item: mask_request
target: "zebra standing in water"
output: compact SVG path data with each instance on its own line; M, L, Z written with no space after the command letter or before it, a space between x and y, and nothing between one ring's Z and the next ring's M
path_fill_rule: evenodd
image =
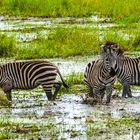
M67 84L64 81L57 67L55 66L51 63L47 61L28 61L26 62L17 62L9 63L2 65L0 65L0 85L3 90L6 94L7 98L11 101L12 99L11 94L11 90L14 89L32 89L40 85L41 85L46 93L46 96L48 97L48 101L49 100L55 99L59 90L61 85L59 82L55 82L55 80L58 73L62 81L63 86L66 88L68 88ZM52 87L56 88L55 89L54 94L52 94Z
M123 51L121 50L117 44L113 43L106 43L103 48L104 57L106 55L109 59L109 67L114 71L109 74L114 73L113 76L115 73L123 87L123 90L122 97L127 97L125 96L132 97L131 91L130 88L131 85L135 85L140 86L140 57L135 58L131 58L123 55Z
M88 90L88 94L89 96L97 99L101 104L102 102L102 100L104 96L106 90L107 97L106 95L106 103L109 103L111 98L112 90L112 86L114 83L116 78L115 76L113 77L110 76L107 66L105 63L106 63L106 61L99 59L100 60L93 61L87 65L84 75L84 81L87 86Z

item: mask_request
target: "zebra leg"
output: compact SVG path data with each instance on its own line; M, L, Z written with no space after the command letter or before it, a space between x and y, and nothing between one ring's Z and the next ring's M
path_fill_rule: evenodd
M6 94L8 100L11 101L12 101L11 91L7 91Z
M102 89L100 89L96 90L96 92L95 97L100 104L102 104L102 101L104 97L105 93L105 88L103 86Z
M12 82L8 81L6 81L6 82L2 84L2 88L3 90L6 94L8 100L11 101L12 101L11 91L12 89Z
M126 86L123 86L122 97L125 98L126 97L126 93L127 91Z
M57 96L58 91L59 91L62 84L58 82L57 81L54 85L55 91L54 90L53 100L55 100Z
M101 100L103 100L105 94L105 90L103 90L101 94Z
M46 95L49 101L52 100L52 92L50 91L46 91Z
M86 83L87 90L87 94L90 98L91 97L95 98L95 94L93 93L93 89L87 81Z
M88 89L88 93L89 97L91 97L95 98L95 94L93 93L93 89L89 84Z
M107 86L106 89L106 95L107 93L106 100L106 104L110 103L112 92L112 86L110 85L111 86Z
M132 96L131 89L129 87L128 94L127 93L128 97L132 98Z
M102 104L102 94L101 90L97 89L95 90L94 91L94 96L93 97L96 101L97 102L101 104Z
M48 100L52 100L52 86L54 85L45 85L43 84L42 86L45 92L48 99Z
M123 99L124 97L125 99L128 94L128 97L132 97L131 90L129 85L123 85L123 90L122 95Z

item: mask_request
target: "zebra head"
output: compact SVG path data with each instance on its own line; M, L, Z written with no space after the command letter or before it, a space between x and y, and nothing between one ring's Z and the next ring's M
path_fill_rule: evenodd
M116 70L117 58L123 53L118 44L117 44L113 42L106 42L106 43L105 45L101 45L99 46L103 49L102 50L100 54L100 59L103 59L105 62L106 67L107 65L108 71L109 71L111 76L117 75L116 74Z
M109 56L109 57L113 57L116 58L121 52L121 48L120 50L119 45L113 42L108 42L110 41L106 42L106 44L101 44L100 46L101 50L102 50L100 54L100 58L104 59Z

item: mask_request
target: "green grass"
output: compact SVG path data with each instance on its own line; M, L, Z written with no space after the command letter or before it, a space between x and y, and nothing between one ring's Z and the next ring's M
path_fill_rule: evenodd
M54 30L49 32L51 33L47 37L47 33L45 38L38 35L36 39L32 41L27 43L21 42L17 42L14 38L9 36L0 34L0 57L9 57L17 59L32 59L51 58L55 58L60 57L64 58L72 56L84 56L98 54L100 51L99 43L104 43L107 41L111 41L116 42L126 51L140 51L140 31L137 27L135 28L130 27L126 28L112 28L112 30L100 30L88 28L80 28L76 27L70 28L61 28L59 27ZM101 38L100 32L102 32L102 41L99 40L100 36Z
M26 59L45 58L50 58L61 57L65 58L71 56L76 56L81 55L79 56L88 55L92 55L93 53L97 53L99 49L98 46L99 42L98 39L98 35L97 31L93 31L92 35L88 33L91 31L85 29L71 28L64 29L59 27L54 31L56 32L52 34L46 39L40 37L36 40L30 43L30 46L24 47L26 46L21 47L17 47L17 51L16 56L15 54L16 59Z
M33 16L52 17L64 17L69 16L76 17L89 16L95 14L104 15L102 16L112 17L119 20L123 20L125 22L134 22L139 20L140 14L140 1L138 0L105 0L107 1L101 0L74 0L41 0L43 1L37 0L4 0L0 1L0 14L8 15L13 16Z
M15 50L16 48L15 47L16 43L14 38L13 37L9 37L5 34L0 34L0 57L13 57L14 55Z

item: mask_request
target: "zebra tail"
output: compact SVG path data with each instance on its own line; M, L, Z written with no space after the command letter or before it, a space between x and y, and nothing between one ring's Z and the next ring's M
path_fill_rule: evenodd
M59 70L57 70L58 73L61 79L62 83L65 88L69 88L69 87L65 82Z

